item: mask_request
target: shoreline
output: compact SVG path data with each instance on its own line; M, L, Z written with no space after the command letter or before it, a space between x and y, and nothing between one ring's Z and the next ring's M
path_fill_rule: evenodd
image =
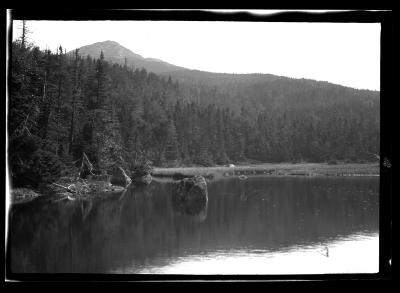
M154 167L153 177L171 177L177 173L187 176L201 175L209 179L215 179L223 177L238 176L243 175L250 176L254 175L277 176L352 176L356 177L365 176L379 176L379 163L345 163L339 164L317 163L264 163L266 164L240 165L233 167L222 166L208 167L176 167L170 168Z
M266 176L270 177L281 176L301 176L305 177L318 176L333 176L356 177L379 177L379 163L345 163L339 164L317 163L266 163L260 164L238 165L234 167L221 166L207 167L173 167L169 168L155 167L152 176L154 179L169 180L176 174L180 174L189 177L197 175L203 176L207 180L213 180L244 175L247 176ZM28 188L11 188L11 204L15 204L27 202L43 195L41 192ZM103 187L103 192L114 192L123 191L125 188L113 186L107 186L107 188ZM65 198L71 193L59 191L57 193L60 198ZM92 197L86 193L82 195L74 195L78 198ZM100 185L104 185L105 182L96 182Z
M48 185L45 187L38 188L22 187L10 188L10 205L25 203L33 200L38 197L47 196L52 192L52 197L55 201L68 199L69 200L84 199L82 200L98 197L104 197L104 194L112 195L116 193L125 191L129 185L125 187L110 184L106 181L92 180L84 182L86 186L82 186L81 182L70 180L68 184L79 188L76 190L65 187L60 188L61 185L56 186Z

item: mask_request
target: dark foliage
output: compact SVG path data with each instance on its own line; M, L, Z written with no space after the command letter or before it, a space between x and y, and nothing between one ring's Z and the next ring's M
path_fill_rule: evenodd
M24 45L17 41L12 44L12 49L8 123L9 147L9 159L13 183L19 185L49 182L57 177L63 165L72 166L85 152L96 170L108 171L118 166L137 174L151 173L150 159L156 166L202 165L207 166L237 162L332 162L342 161L361 162L374 160L373 154L379 154L379 115L380 107L379 92L362 91L321 82L257 75L238 75L232 76L221 74L208 79L201 72L199 80L176 77L179 81L141 69L134 70L125 66L106 62L102 53L98 59L80 57L79 51L72 55L64 53L61 46L57 52L41 51L36 47Z
M129 170L130 170L133 177L138 177L145 176L149 174L152 174L153 172L152 162L147 160L148 161L145 161L138 163L131 164Z

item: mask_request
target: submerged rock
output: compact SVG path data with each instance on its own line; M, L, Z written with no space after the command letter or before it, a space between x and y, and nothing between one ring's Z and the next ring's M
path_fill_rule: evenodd
M113 169L112 174L110 181L111 184L125 187L131 183L132 181L131 179L125 172L121 167L118 167Z

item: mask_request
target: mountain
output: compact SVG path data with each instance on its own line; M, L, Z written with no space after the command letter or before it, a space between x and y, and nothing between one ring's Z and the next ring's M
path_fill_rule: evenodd
M269 74L261 74L257 73L249 74L217 73L189 69L173 65L156 58L144 58L114 41L104 41L79 48L79 53L84 56L89 54L94 58L98 58L102 50L106 60L115 63L123 65L126 59L128 66L132 65L136 68L143 68L160 76L169 77L180 84L181 92L186 101L195 101L205 105L213 103L221 107L228 107L236 113L241 113L241 109L245 107L252 117L257 117L258 114L278 105L284 104L288 107L303 108L307 105L312 108L320 104L326 105L335 103L340 95L348 103L352 102L361 103L369 103L371 98L374 101L379 101L379 91L360 90L327 82L308 79L299 79Z
M140 55L135 53L116 42L108 40L109 41L99 42L85 46L79 48L79 53L81 56L85 56L89 55L93 58L98 58L102 50L106 61L123 65L125 62L125 57L128 67L132 66L135 68L144 68L148 71L150 71L158 74L163 73L170 71L178 71L185 70L185 68L173 65L158 59L152 58L145 58ZM72 55L75 50L74 50L67 53Z
M124 65L126 60L128 67L132 66L139 69L144 68L150 72L165 76L170 76L176 81L187 84L202 84L210 86L216 86L221 87L236 85L234 86L250 85L267 82L284 81L289 81L289 84L299 82L303 85L307 84L308 86L320 88L323 87L341 87L351 89L347 87L342 86L323 81L319 81L307 79L298 79L270 74L264 74L257 73L247 74L221 73L209 72L185 68L171 64L159 59L153 58L145 58L140 55L135 53L114 41L109 40L100 42L78 48L80 56L85 56L89 55L93 58L98 58L102 50L105 58L108 62ZM71 50L68 54L73 54L75 50Z
M147 71L166 76L170 76L179 82L192 83L201 83L213 86L220 85L243 83L248 83L272 81L286 77L282 77L270 74L245 74L223 73L208 72L204 71L189 69L171 64L159 59L153 58L145 58L140 55L135 53L116 42L108 40L109 41L99 42L78 48L80 56L85 56L89 55L93 58L98 58L102 50L106 60L112 63L125 64L125 57L128 67L132 66L135 68L145 68ZM71 50L68 54L73 54L75 50Z

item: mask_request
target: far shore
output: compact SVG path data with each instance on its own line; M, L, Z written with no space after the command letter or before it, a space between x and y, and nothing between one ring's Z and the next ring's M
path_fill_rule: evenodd
M156 181L171 181L174 176L183 177L189 177L197 175L201 175L208 180L216 180L221 178L238 176L242 179L252 176L345 176L379 176L379 163L340 163L336 164L320 163L265 163L262 164L235 165L234 167L223 166L205 167L200 166L196 167L180 167L168 168L154 167L152 174ZM41 195L39 191L38 192L27 188L14 188L11 190L12 196L12 203L20 203L30 201ZM104 191L120 191L125 189L120 187L104 187L105 182L91 182ZM60 198L68 198L70 193L64 190L56 192ZM75 195L81 198L87 195Z
M280 176L285 176L289 175L298 176L379 176L379 163L340 163L336 164L320 163L263 163L265 164L236 165L233 167L224 166L206 167L180 167L168 168L154 167L153 177L172 177L173 175L178 173L187 176L201 175L209 179L215 179L223 177L246 175L246 176L257 175Z

